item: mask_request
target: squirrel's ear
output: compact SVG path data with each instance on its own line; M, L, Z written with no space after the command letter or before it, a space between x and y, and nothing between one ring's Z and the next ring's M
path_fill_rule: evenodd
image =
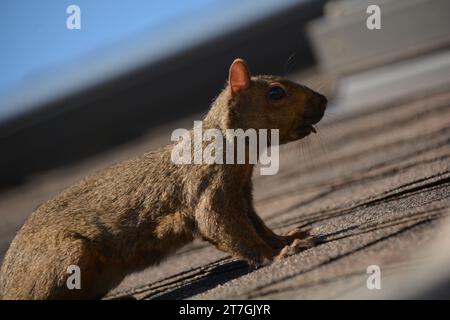
M250 83L250 73L248 67L246 63L243 59L235 59L232 64L229 71L229 85L231 90L232 96L235 96L243 90L249 87Z

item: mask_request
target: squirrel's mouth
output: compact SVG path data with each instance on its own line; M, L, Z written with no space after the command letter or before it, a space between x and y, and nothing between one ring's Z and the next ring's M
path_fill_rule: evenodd
M315 125L310 125L311 129L311 130L313 133L317 133L317 131L315 127L313 126Z
M291 134L292 137L296 139L300 139L305 137L312 133L317 133L317 131L313 124L303 124L302 125L293 130L293 131Z

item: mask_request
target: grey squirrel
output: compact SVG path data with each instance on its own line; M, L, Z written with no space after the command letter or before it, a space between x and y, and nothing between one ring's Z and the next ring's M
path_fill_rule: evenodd
M200 238L210 242L220 250L255 265L278 259L313 246L315 242L308 231L296 228L285 235L278 235L266 226L254 209L252 195L252 180L253 164L222 165L218 164L178 165L172 163L170 155L173 145L169 145L105 169L83 179L40 206L31 215L13 240L5 256L0 273L0 298L5 299L93 299L102 297L128 274L157 263L195 238ZM279 129L280 144L300 139L315 131L314 126L324 115L327 99L309 88L277 76L251 76L245 61L237 58L230 67L228 83L213 103L203 122L205 127L223 129L232 128ZM70 264L78 266L81 271L81 289L68 290L66 283Z

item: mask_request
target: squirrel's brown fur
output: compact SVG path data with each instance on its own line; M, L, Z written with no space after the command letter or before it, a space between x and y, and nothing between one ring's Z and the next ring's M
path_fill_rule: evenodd
M0 297L4 299L47 299L100 298L121 281L125 275L159 262L168 255L196 238L207 240L219 249L257 265L266 259L271 260L285 256L290 244L300 249L312 245L310 240L294 240L306 238L307 233L297 229L285 236L275 235L257 215L253 207L251 178L253 170L253 164L178 165L171 162L170 156L173 144L135 158L118 164L85 178L42 205L30 216L13 241L4 259L0 273ZM296 135L300 126L318 122L325 111L326 98L305 87L281 78L270 76L259 76L250 78L247 66L243 60L238 59L231 65L229 82L213 104L203 123L203 128L217 128L223 131L228 128L280 129L280 144L302 138ZM66 286L69 265L78 265L81 271L81 289L68 290ZM268 101L267 90L274 82L286 89L286 96L279 101Z

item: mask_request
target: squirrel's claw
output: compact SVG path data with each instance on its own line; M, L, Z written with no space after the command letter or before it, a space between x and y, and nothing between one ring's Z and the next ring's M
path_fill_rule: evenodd
M286 245L274 259L276 261L298 253L306 250L316 245L316 242L314 237L308 237L310 238L302 239L295 239L290 245Z
M285 234L284 237L290 245L294 240L299 239L306 239L310 237L311 235L312 228L304 228L302 229L298 227L294 229Z

